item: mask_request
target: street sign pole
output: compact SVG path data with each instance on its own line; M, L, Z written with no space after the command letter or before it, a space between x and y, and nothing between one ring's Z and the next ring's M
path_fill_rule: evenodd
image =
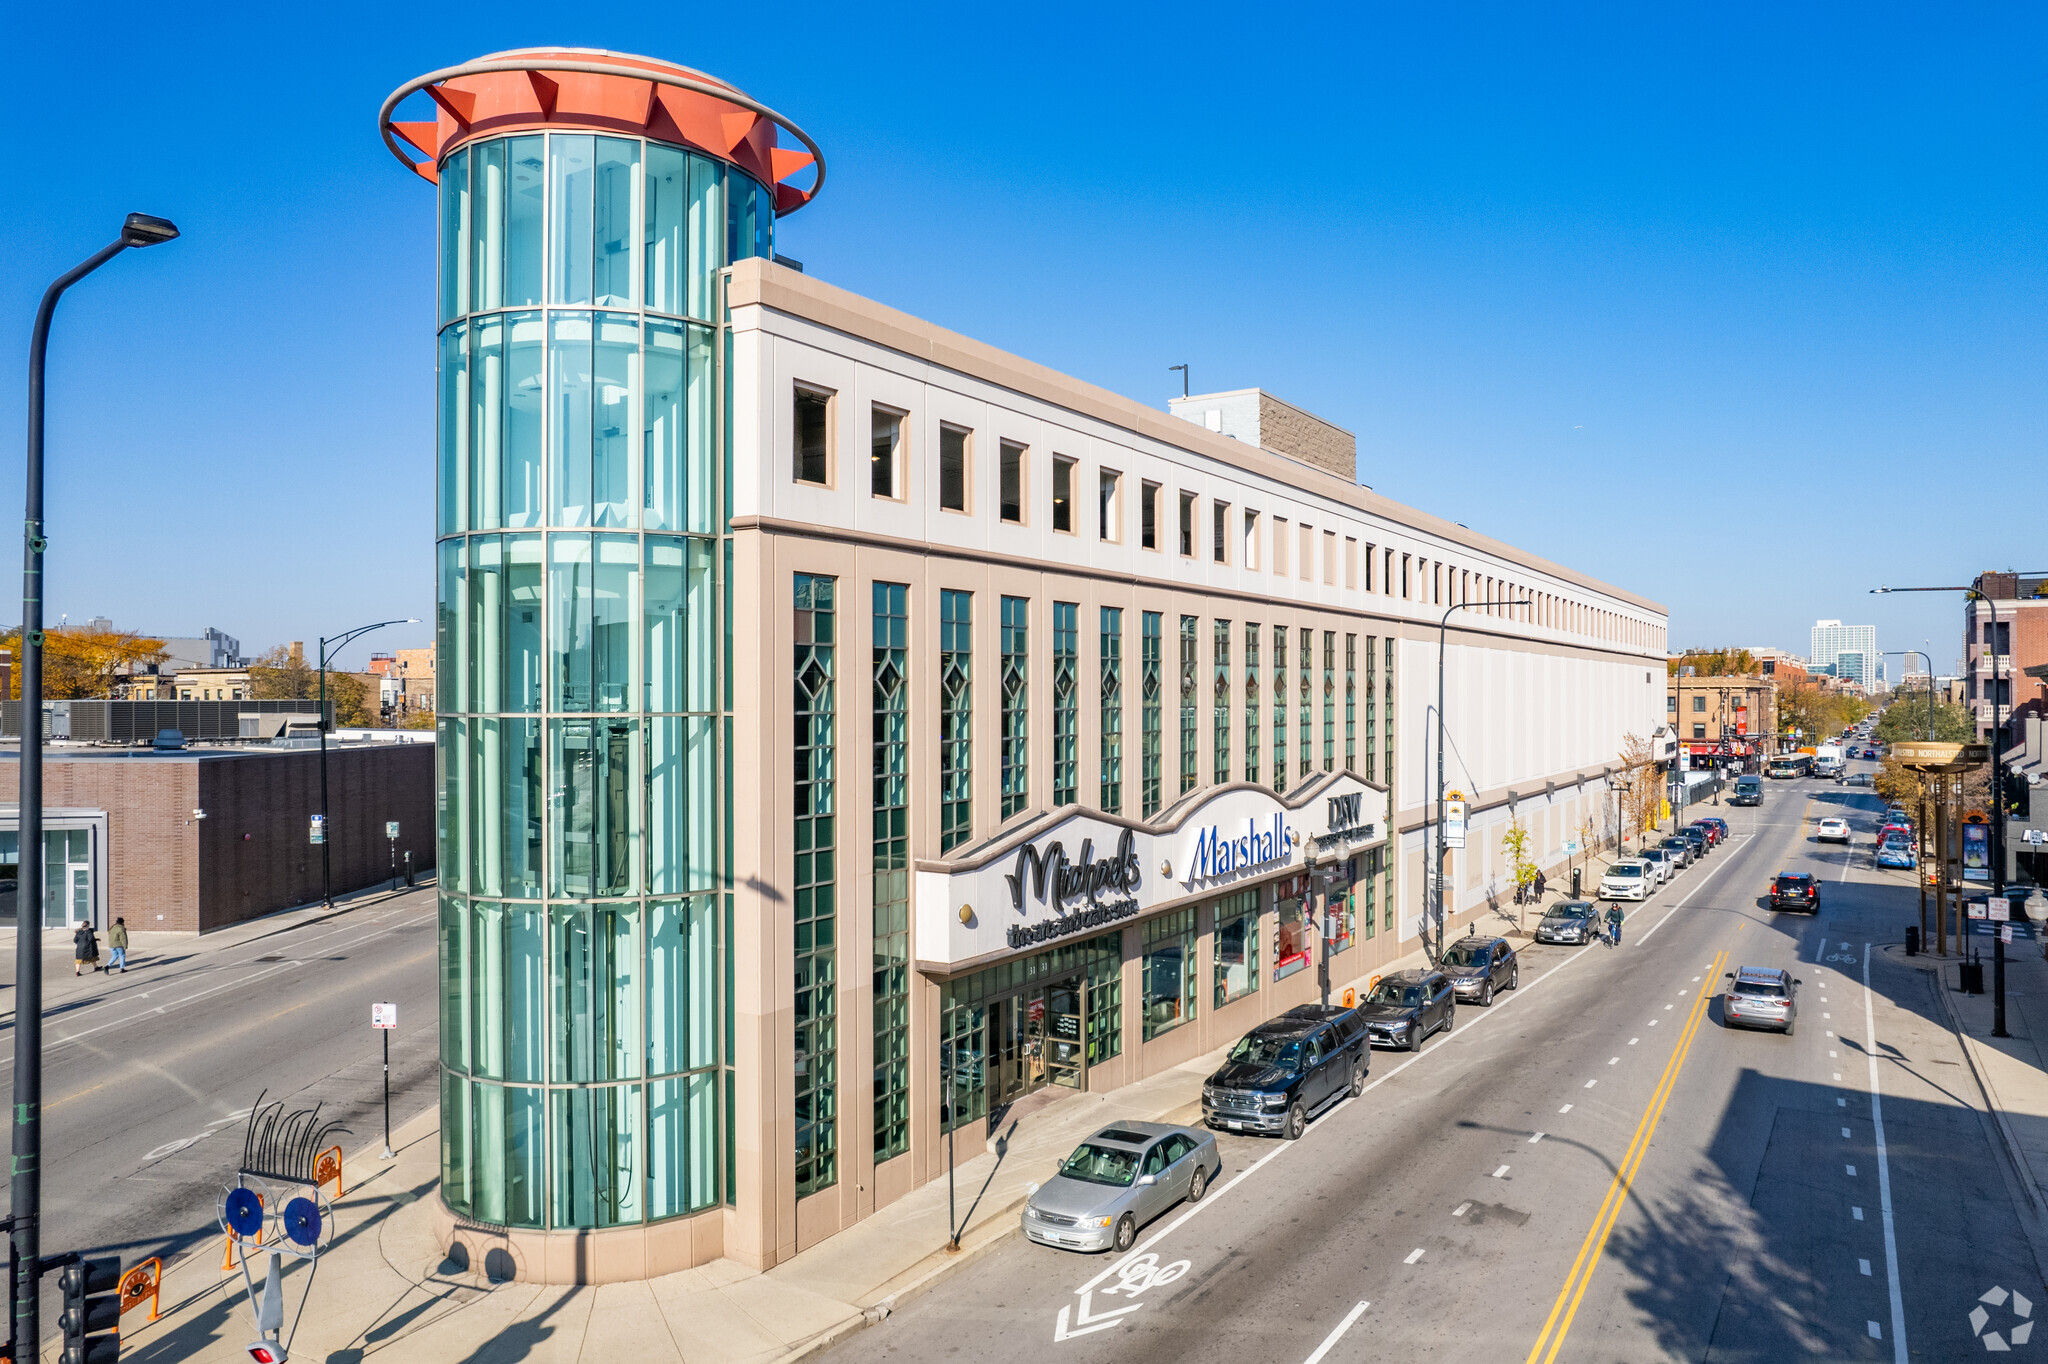
M384 1140L383 1159L393 1159L390 1132L389 1039L397 1024L397 1006L393 1003L373 1003L372 1016L372 1026L383 1035L382 1049L384 1128Z

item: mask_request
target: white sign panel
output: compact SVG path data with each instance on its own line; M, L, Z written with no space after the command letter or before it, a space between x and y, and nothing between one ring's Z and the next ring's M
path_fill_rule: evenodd
M1987 900L1990 920L1994 922L2009 922L2011 917L2010 906L2010 899L2003 897L1992 897Z
M1447 800L1444 805L1443 846L1449 849L1464 849L1466 842L1467 804L1462 800Z
M395 1029L397 1025L397 1007L395 1003L381 1003L372 1004L372 1029Z
M979 857L948 863L920 862L915 875L915 955L924 962L953 963L1033 950L1066 938L1105 932L1152 909L1304 865L1337 860L1387 837L1388 801L1386 794L1347 774L1313 780L1285 796L1247 786L1221 791L1166 822L1132 823L1081 813L1027 827Z

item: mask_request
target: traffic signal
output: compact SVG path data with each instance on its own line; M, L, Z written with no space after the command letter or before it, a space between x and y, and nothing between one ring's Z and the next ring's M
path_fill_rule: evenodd
M59 1321L64 1342L59 1364L116 1364L120 1353L119 1330L121 1311L118 1293L122 1265L118 1257L86 1258L63 1267L59 1279L63 1305Z

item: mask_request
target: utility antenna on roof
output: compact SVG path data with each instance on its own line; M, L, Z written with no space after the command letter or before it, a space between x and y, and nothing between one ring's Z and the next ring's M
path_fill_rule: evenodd
M1186 363L1173 366L1168 366L1169 372L1178 371L1183 374L1183 395L1184 399L1189 396L1188 371L1189 367Z

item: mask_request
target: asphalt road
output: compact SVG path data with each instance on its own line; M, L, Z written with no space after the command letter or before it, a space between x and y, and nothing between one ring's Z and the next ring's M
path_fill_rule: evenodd
M437 1102L436 945L433 891L422 889L394 897L362 896L330 910L296 910L202 937L138 933L126 974L73 976L68 936L45 935L43 1251L119 1254L128 1265L197 1248L218 1254L217 1202L240 1164L246 1116L261 1091L295 1109L314 1105L353 1130L338 1140L349 1154L382 1136L381 1049L369 1023L371 1002L397 1002L400 1025L391 1042L393 1126ZM12 1085L14 935L0 936L0 1085ZM46 1337L57 1328L55 1274L45 1277L42 1320Z
M873 1360L1104 1361L1145 1364L1200 1360L1324 1364L1476 1358L1627 1361L1948 1360L1985 1354L1980 1332L2023 1326L2014 1298L1979 1303L1991 1289L2021 1290L2029 1312L2048 1297L1985 1121L1968 1103L1974 1087L1928 974L1885 951L1918 909L1910 873L1878 872L1871 863L1878 800L1866 789L1772 781L1760 810L1719 809L1735 836L1630 915L1623 948L1524 948L1520 990L1485 1010L1470 1006L1417 1056L1376 1053L1369 1090L1319 1119L1300 1143L1218 1135L1227 1168L1203 1202L1164 1213L1123 1259L1069 1255L1016 1238L827 1356L836 1364ZM1788 965L1804 982L1794 1037L1725 1029L1720 974L1741 965ZM1826 878L1818 916L1770 913L1760 893L1778 870L1809 870ZM1861 841L1851 850L1812 841L1813 823L1849 809Z

